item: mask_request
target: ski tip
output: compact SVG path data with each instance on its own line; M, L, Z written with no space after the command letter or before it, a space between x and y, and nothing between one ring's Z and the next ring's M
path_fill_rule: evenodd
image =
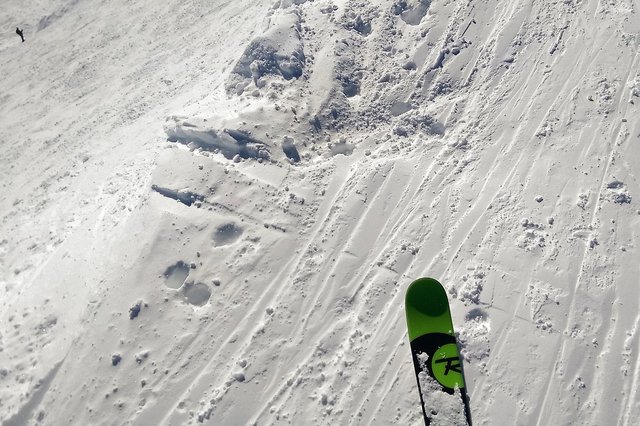
M443 286L435 279L426 277L417 279L410 284L406 292L405 299L405 304L408 309L412 309L417 311L424 315L431 317L438 317L444 314L448 311L448 299Z

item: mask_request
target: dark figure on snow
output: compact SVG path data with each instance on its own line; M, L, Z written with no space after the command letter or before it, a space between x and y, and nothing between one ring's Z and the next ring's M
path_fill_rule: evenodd
M16 34L18 34L21 38L23 43L25 41L24 38L23 34L23 30L22 30L17 27L16 30Z

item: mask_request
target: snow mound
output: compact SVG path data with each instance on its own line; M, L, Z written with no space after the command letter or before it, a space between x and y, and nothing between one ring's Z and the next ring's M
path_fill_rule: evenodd
M393 4L392 9L395 15L399 15L405 23L415 26L420 24L422 20L427 14L431 5L431 0L399 0Z
M287 80L302 77L305 62L305 58L300 33L300 17L294 13L272 15L270 28L262 35L257 37L251 41L235 65L226 85L227 91L241 94L248 85L253 81L257 87L262 87L265 83L261 78L272 75L279 76Z

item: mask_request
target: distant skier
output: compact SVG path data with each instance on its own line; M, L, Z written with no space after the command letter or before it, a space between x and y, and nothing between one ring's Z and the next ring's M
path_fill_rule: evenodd
M24 41L23 30L22 30L17 27L16 28L16 34L20 36L22 40L23 43Z

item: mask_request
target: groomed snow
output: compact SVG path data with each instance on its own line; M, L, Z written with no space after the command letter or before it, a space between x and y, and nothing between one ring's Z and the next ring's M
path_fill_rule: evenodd
M421 425L422 413L405 328L403 297L409 283L420 276L433 276L446 285L462 354L474 425L635 424L640 415L640 53L639 0L444 0L96 1L62 0L0 1L0 165L0 424L28 424ZM25 43L14 32L24 27Z

